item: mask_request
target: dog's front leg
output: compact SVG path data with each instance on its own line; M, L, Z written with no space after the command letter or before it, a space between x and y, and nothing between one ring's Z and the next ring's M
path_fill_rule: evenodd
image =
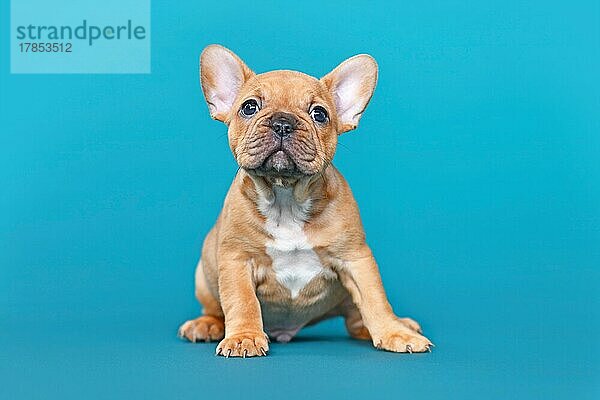
M225 318L225 337L219 344L216 351L218 355L240 357L264 356L268 351L268 340L263 330L262 319L260 305L255 292L255 288L252 278L251 263L241 257L233 257L230 253L219 258L224 260L219 266L219 295Z
M351 295L361 314L363 321L371 336L374 346L381 349L396 352L422 352L429 351L432 344L427 338L417 332L418 326L414 321L404 318L398 318L394 313L385 293L377 264L369 248L366 245L356 253L360 257L344 261L340 270L340 279Z

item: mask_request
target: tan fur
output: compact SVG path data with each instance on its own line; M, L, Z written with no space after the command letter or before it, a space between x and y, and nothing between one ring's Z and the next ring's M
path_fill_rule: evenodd
M215 225L205 239L196 273L196 296L203 307L203 316L182 325L180 334L190 340L221 340L217 348L217 355L246 357L265 355L270 347L265 330L289 329L279 336L290 339L296 328L338 315L345 317L347 330L352 337L371 341L378 348L396 352L421 352L430 350L431 342L420 334L420 326L411 319L396 317L386 297L376 262L366 241L357 205L345 180L332 164L338 134L355 127L371 96L376 82L377 69L373 59L367 56L357 56L345 62L321 80L294 71L274 71L256 75L236 56L227 49L212 45L205 50L201 59L202 87L209 103L214 99L216 106L211 105L211 115L229 125L229 144L240 168L225 199L222 211ZM260 206L276 200L278 188L289 188L296 204L307 204L307 216L301 228L323 268L294 298L287 287L280 283L273 268L273 261L267 253L266 245L272 238L266 226L267 216L262 213ZM302 173L282 176L260 170L269 141L273 141L269 121L273 113L281 111L293 114L298 120L292 157ZM336 90L348 70L358 78L357 108L346 112ZM261 109L252 119L243 118L238 112L243 102L250 98L260 99ZM330 121L325 125L314 123L308 113L314 103L326 107ZM226 62L234 75L219 78L219 63ZM228 91L220 87L223 81L235 88L235 99L221 96ZM338 119L338 113L344 113L345 120Z

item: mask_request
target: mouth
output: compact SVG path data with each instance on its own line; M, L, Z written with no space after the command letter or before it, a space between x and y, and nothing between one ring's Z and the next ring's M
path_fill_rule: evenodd
M278 149L266 158L262 164L256 170L259 174L285 176L296 176L301 174L291 156L283 149Z

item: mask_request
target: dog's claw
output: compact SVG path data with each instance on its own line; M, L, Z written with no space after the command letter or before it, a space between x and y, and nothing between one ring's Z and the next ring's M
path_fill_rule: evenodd
M266 356L266 352L263 347L260 347L260 350L263 356Z
M378 349L381 349L382 347L382 341L379 341L376 345L375 347Z
M431 349L430 345L427 345L426 348L427 351L431 353L432 350Z
M232 350L230 348L227 353L226 358L229 358L231 354Z
M216 355L221 355L222 353L222 348L218 348L217 351Z
M406 345L406 350L407 352L412 354L413 353L412 348L410 345Z
M248 351L247 349L244 349L243 354L243 356L241 357L246 358Z

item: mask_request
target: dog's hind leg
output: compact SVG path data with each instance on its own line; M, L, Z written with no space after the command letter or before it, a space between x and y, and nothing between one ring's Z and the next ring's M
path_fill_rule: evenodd
M187 321L179 328L179 336L187 339L192 342L203 341L216 341L221 340L224 336L224 319L223 312L219 303L209 290L207 286L202 264L200 260L196 270L196 289L195 293L198 300L203 305L203 315L195 319Z
M371 336L362 319L362 317L356 305L351 300L350 295L348 298L339 305L340 314L344 315L346 329L352 338L363 340L371 340ZM410 318L398 318L399 321L408 328L416 332L421 333L421 328L418 323Z
M351 337L356 339L363 340L370 340L371 336L368 330L365 326L362 319L361 315L357 307L352 301L351 297L349 295L339 306L340 313L344 318L345 325L348 332Z

